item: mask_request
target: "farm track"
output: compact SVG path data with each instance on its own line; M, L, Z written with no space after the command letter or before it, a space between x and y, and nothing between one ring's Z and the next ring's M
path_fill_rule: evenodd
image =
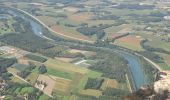
M16 74L10 71L7 71L10 73L15 77L25 82L26 83L32 85L30 83ZM43 91L38 88L36 89L38 89L44 93L45 94L49 96L49 97L53 97L53 96ZM33 86L34 87L36 88L37 87Z

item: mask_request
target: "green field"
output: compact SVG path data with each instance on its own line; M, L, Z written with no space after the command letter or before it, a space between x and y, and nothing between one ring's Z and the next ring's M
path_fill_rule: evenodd
M55 69L49 68L47 68L47 72L49 75L53 75L54 76L63 78L70 79L72 80L75 76L75 74L71 73L69 73Z
M78 85L75 89L75 91L79 92L78 91L81 92L79 91L83 90L88 80L88 78L96 78L101 77L102 73L94 71L89 71L88 73L81 78Z

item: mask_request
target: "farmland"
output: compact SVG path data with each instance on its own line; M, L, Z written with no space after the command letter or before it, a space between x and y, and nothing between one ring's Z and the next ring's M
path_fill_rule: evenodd
M142 1L128 0L64 0L33 0L29 1L25 0L19 0L15 1L11 0L2 0L0 3L0 54L0 81L1 79L8 85L0 95L5 95L5 99L13 100L19 100L18 98L31 100L33 97L36 100L49 100L53 99L62 100L120 100L129 94L132 90L135 91L145 84L152 84L158 69L154 66L157 65L163 70L170 70L170 38L169 21L165 19L165 16L169 16L170 12L164 9L159 6L159 1L154 2L149 0Z

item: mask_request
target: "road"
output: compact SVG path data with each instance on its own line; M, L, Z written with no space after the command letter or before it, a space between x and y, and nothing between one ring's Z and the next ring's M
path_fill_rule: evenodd
M25 11L20 9L15 8L13 8L18 10L29 16L37 21L50 31L61 36L75 40L82 41L83 42L94 43L94 41L87 40L73 37L65 35L61 33L55 31L50 28L45 24L37 18L34 16Z
M26 83L30 84L30 83L16 74L8 70L9 74L10 73L15 77L25 82ZM53 96L43 91L38 88L36 89L38 89L44 93L45 94L49 96L49 97L53 97ZM34 87L36 88L35 85Z
M48 27L46 24L44 24L42 21L39 20L39 19L25 11L20 9L17 9L18 10L35 19L36 20L46 28L50 31L59 35L67 38L74 39L74 40L79 40L79 41L88 42L88 43L94 43L94 41L90 41L90 40L84 40L85 39L75 38L75 37L68 36L58 32L55 31ZM148 61L149 63L156 67L158 70L161 71L161 69L160 66L155 63L156 63L151 60L143 56L143 55L140 55L141 54L135 53L136 55L138 55L138 56L142 56L145 60ZM50 38L44 36L47 39L50 39ZM80 62L77 64L82 63L82 62ZM15 8L16 9L16 8ZM83 62L84 62L84 61Z

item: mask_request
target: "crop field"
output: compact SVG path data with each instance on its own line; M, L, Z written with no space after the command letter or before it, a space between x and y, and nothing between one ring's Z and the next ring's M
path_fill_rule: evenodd
M13 79L10 81L23 84L24 83L26 82L23 82L23 81L16 77L12 77L11 79Z
M64 79L56 77L55 80L55 86L54 91L58 91L66 94L70 92L71 80Z
M127 81L129 73L127 67L127 59L130 64L134 62L138 64L132 64L132 72L136 71L133 66L140 65L136 67L142 67L144 74L138 76L153 78L155 69L151 68L148 63L145 63L142 58L137 60L136 59L135 55L128 59L129 55L123 52L121 57L114 52L107 52L115 49L121 51L124 46L124 51L137 53L143 55L160 66L164 70L170 70L170 57L166 51L170 51L170 32L169 28L170 26L169 21L165 19L165 16L169 16L170 12L160 8L162 5L158 7L159 1L139 0L30 0L6 0L2 0L1 3L4 6L11 7L0 10L0 13L9 14L7 19L0 14L0 39L3 45L9 45L17 49L15 53L1 55L5 58L16 58L16 60L11 67L7 67L7 73L0 75L0 78L4 76L8 78L8 73L12 73L10 86L12 84L11 90L8 91L14 96L22 96L25 98L32 96L32 92L37 96L37 100L48 100L52 96L58 100L92 100L95 98L101 100L118 100L126 93L129 92L130 88L132 82ZM31 23L31 19L34 23L35 20L30 17L26 14L18 13L16 8L13 12L14 7L27 12L34 16L47 26L53 30L53 34L43 34L39 37L34 34L29 33L42 32L48 32L44 26ZM67 36L62 39L57 39L54 41L44 40L53 36L53 35L57 37L61 35ZM91 44L79 41L77 39L84 41L92 41L95 43ZM137 86L145 83L141 80L141 84L137 82L135 85ZM42 94L37 92L36 88L43 91ZM145 39L146 39L145 45L141 45ZM9 12L4 12L4 10L9 10ZM128 81L133 81L137 78L133 79ZM16 16L12 14L16 12ZM73 38L73 42L69 40ZM29 83L25 87L25 83ZM81 48L79 49L74 49L72 48ZM143 66L146 66L146 70Z
M87 90L82 90L81 89L80 94L85 95L91 96L98 97L102 95L102 91L91 89L85 89Z
M114 79L107 79L105 78L103 83L101 87L102 90L104 90L108 88L118 88L118 84L119 85L117 81Z
M65 58L61 57L63 58L59 57L56 57L55 59L66 62L67 63L71 62L73 59L71 58Z
M34 72L31 73L31 74L27 76L26 80L32 85L34 85L35 84L37 79L39 75L38 73Z
M168 43L161 41L159 37L154 37L156 38L151 38L151 40L145 44L155 48L161 48L165 50L170 51L170 43L166 42ZM158 44L160 45L157 45Z
M46 83L48 85L43 89L44 93L45 91L46 93L51 95L53 90L55 86L55 80L54 80L48 76L46 75L39 75L37 79L37 80L41 82L41 81ZM35 86L37 87L36 83Z
M12 72L16 74L19 72L21 72L15 68L10 68L12 67L8 68L8 71Z
M85 21L89 20L93 15L92 13L84 12L82 13L77 13L70 16L69 17L71 20L78 21L78 22Z
M141 46L140 47L141 38L136 36L125 36L127 37L123 37L121 38L116 40L115 43L117 45L125 47L136 51L142 51L143 50Z
M94 53L94 52L82 50L72 49L68 51L71 53L80 53L85 54L90 53Z
M92 40L90 38L78 32L73 28L69 28L64 26L59 25L61 26L58 25L54 25L56 26L52 26L52 29L56 32L63 33L61 34L73 37L87 40ZM66 31L66 29L67 29L67 30Z
M57 25L56 24L57 20L53 17L47 16L36 16L39 20L43 21L46 25L51 26Z
M75 76L76 75L72 73L68 73L60 70L49 68L47 68L47 72L49 75L53 75L54 76L63 78L70 79L72 80Z
M88 69L76 66L72 64L63 62L58 60L52 59L48 59L50 60L47 60L44 64L50 68L61 70L62 70L69 73L75 73L86 74L88 70Z
M94 71L90 71L80 79L79 83L75 89L75 91L81 92L79 91L82 90L83 90L88 80L88 78L94 78L101 77L102 73Z

